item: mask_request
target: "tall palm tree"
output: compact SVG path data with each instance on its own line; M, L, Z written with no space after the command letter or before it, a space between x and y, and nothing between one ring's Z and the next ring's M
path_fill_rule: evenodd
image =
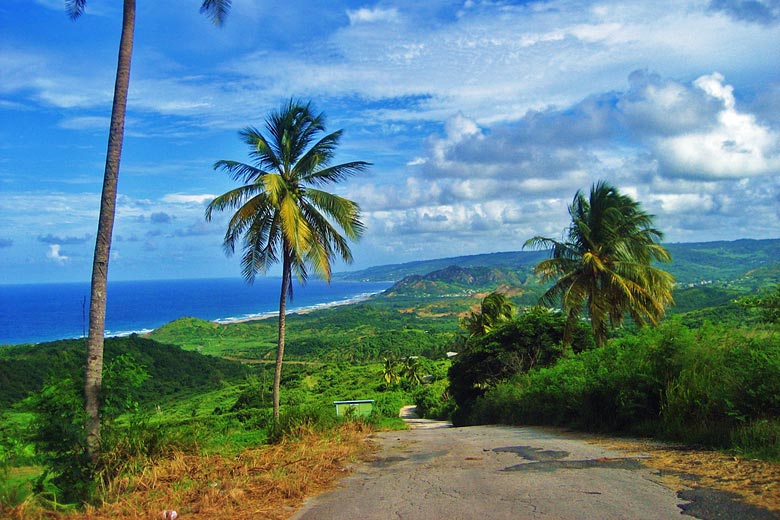
M480 308L478 312L472 311L466 317L462 318L460 324L462 328L469 332L470 336L481 336L486 334L502 323L512 319L514 309L512 304L505 295L497 292L493 292L484 297L480 304Z
M567 315L565 342L570 341L573 327L583 311L587 309L597 346L606 343L609 326L619 326L627 313L640 326L647 323L656 324L664 314L665 307L673 303L672 295L673 275L652 265L654 261L669 262L671 258L667 250L658 243L664 235L652 226L652 216L643 211L638 203L605 182L601 181L592 186L589 198L578 190L568 210L572 219L565 242L538 236L528 240L524 245L542 249L551 248L551 257L536 265L535 272L545 281L555 281L541 299L542 303L550 305L560 302Z
M103 351L104 343L107 276L116 205L118 176L121 157L134 35L136 0L123 0L123 16L107 151L92 273L87 348L87 365L85 379L85 407L87 418L87 452L92 463L97 464L100 452L100 432L99 399L102 382ZM221 25L231 5L231 0L203 0L200 10L211 18L216 25ZM75 21L85 12L87 0L65 0L66 13Z
M269 115L265 122L266 136L251 126L239 133L250 149L249 154L253 164L222 160L215 163L214 168L225 172L243 185L213 199L206 209L206 220L210 222L214 211L236 210L229 222L223 244L227 254L233 254L239 241L243 250L241 261L243 277L251 284L257 273L265 273L273 262L282 261L282 276L279 305L278 343L273 391L273 411L275 421L279 416L279 391L285 340L285 316L288 297L292 297L292 274L302 283L307 280L309 267L320 277L329 281L331 274L331 260L337 255L349 263L353 259L346 238L357 240L363 231L359 207L355 202L319 189L323 185L339 181L367 168L369 163L359 161L329 166L342 133L339 129L316 140L325 130L325 114L314 115L311 104L291 100Z

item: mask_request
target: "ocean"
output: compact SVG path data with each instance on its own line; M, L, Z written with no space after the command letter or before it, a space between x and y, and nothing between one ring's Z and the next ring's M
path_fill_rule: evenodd
M240 279L160 280L154 281L109 281L106 320L106 336L127 335L131 333L146 333L180 317L194 317L223 323L275 315L278 310L279 291L281 280L277 278L258 278L252 286ZM89 300L89 283L64 283L56 284L0 285L0 345L42 342L83 337L87 328ZM288 312L297 312L361 301L388 288L392 282L354 282L310 280L305 286L295 284L293 301L288 304Z

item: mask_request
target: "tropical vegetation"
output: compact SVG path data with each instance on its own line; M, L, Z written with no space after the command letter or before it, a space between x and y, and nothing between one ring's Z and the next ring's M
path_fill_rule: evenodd
M663 316L666 307L673 303L672 290L674 279L669 273L656 267L654 262L671 260L669 252L659 243L664 234L652 226L652 216L643 211L638 203L605 182L600 181L591 187L589 198L579 190L568 210L572 220L564 241L538 236L529 239L525 245L537 248L550 249L552 257L539 263L535 270L544 282L554 282L540 300L549 306L560 303L567 316L567 332L563 340L570 341L573 328L583 312L587 310L596 343L601 347L606 343L609 326L619 326L627 313L638 326L646 323L657 324Z
M331 262L336 257L350 263L353 257L346 239L358 239L363 231L359 207L355 202L320 189L366 169L370 163L359 161L330 165L343 131L337 131L321 136L325 131L325 115L315 113L310 103L305 104L291 99L265 120L266 135L251 126L239 133L249 148L250 164L229 160L218 161L213 167L227 173L243 185L213 199L206 209L206 219L210 221L216 211L235 210L228 224L224 239L225 252L232 254L240 242L243 251L241 265L243 276L250 284L258 273L265 273L274 262L281 261L282 271L278 320L278 342L273 392L273 415L278 420L280 411L280 388L285 342L286 301L293 296L293 275L305 283L310 270L329 282L331 275Z
M58 511L110 511L141 515L164 505L166 495L199 508L235 508L224 497L243 488L221 476L248 470L253 475L251 488L268 496L302 493L304 476L293 477L284 465L318 467L332 464L308 459L308 454L330 445L334 457L343 457L341 440L354 438L350 432L400 426L397 416L401 405L415 403L423 415L464 424L492 423L553 424L590 430L644 434L720 448L732 454L778 459L780 354L777 327L769 315L780 280L780 264L764 253L770 242L750 243L753 253L742 243L720 245L707 256L708 266L729 266L708 280L675 287L676 305L658 327L636 327L630 320L598 348L587 320L579 320L567 347L562 342L568 318L564 312L530 304L546 291L525 267L508 275L471 268L446 269L424 275L420 293L392 290L361 303L288 316L289 331L278 422L273 417L274 357L278 331L273 319L223 325L184 317L145 337L109 338L106 342L105 390L102 395L104 462L99 473L85 472L83 414L84 340L73 340L37 345L3 346L0 354L0 516L14 518L40 517ZM485 334L472 335L460 326L463 318L481 310L482 301L492 292L500 292L516 311ZM373 399L375 413L369 418L336 419L333 400ZM705 257L677 245L680 257L701 263ZM281 465L257 460L264 450ZM520 287L505 286L511 276L518 278ZM739 262L747 267L742 272L731 266ZM674 269L693 272L686 263ZM715 246L694 245L705 251ZM464 281L474 279L471 291Z
M470 337L483 336L491 331L501 324L511 319L514 311L513 305L505 295L497 292L492 292L482 299L478 311L470 311L466 316L461 319L460 326L469 333Z

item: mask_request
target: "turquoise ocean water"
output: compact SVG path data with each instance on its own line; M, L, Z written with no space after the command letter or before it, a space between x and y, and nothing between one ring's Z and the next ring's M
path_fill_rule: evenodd
M239 279L166 280L109 282L106 327L106 336L148 332L178 318L187 316L221 322L227 322L273 315L278 308L280 278L258 278L252 286ZM0 344L36 343L61 339L82 337L85 331L89 300L89 283L69 283L60 284L0 285ZM323 281L311 280L304 286L295 285L294 298L287 311L293 312L356 302L390 287L391 282L352 282L334 281L329 285Z

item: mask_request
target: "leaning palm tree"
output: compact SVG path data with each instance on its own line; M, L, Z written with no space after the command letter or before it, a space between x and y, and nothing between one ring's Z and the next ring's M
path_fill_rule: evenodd
M93 261L87 347L87 365L85 379L85 409L87 417L87 452L92 463L97 464L100 451L99 395L102 384L102 374L105 320L107 275L115 214L119 168L122 148L134 34L136 4L135 0L123 0L123 16L108 142L98 225ZM221 25L231 5L231 0L203 0L200 10L211 18L216 25ZM87 0L65 0L65 8L71 19L75 20L85 12Z
M242 274L247 282L252 283L257 273L265 273L273 262L281 261L282 275L279 304L278 343L273 391L273 412L275 421L279 416L279 392L285 340L285 316L288 297L292 297L293 273L302 284L307 280L310 268L316 274L329 282L331 274L331 261L336 255L349 263L353 258L346 239L358 239L363 231L359 207L355 202L319 189L323 185L336 182L367 168L369 163L359 161L329 166L342 133L339 129L316 140L325 130L325 114L314 115L311 105L291 100L267 118L265 123L266 135L251 126L239 133L248 147L253 164L222 160L215 163L214 168L227 172L241 186L215 198L206 208L206 220L211 221L214 211L236 210L229 222L223 244L227 254L233 254L239 241L244 252L241 258Z
M469 332L470 337L477 336L483 336L501 324L512 319L514 309L512 304L505 295L497 292L493 292L484 297L481 302L479 311L472 311L466 316L461 319L460 324L462 328Z
M669 262L671 258L667 250L659 244L664 234L652 227L652 216L644 212L638 203L605 182L601 181L592 186L589 198L578 190L569 209L572 220L564 242L539 236L528 240L524 245L551 250L551 257L536 266L535 271L544 282L554 281L553 285L541 298L542 303L552 305L560 302L567 316L567 324L564 341L569 342L576 323L583 311L587 309L597 346L606 343L609 326L619 326L627 313L640 326L647 323L656 324L664 314L665 307L673 303L671 292L674 280L671 274L654 266L653 261Z

